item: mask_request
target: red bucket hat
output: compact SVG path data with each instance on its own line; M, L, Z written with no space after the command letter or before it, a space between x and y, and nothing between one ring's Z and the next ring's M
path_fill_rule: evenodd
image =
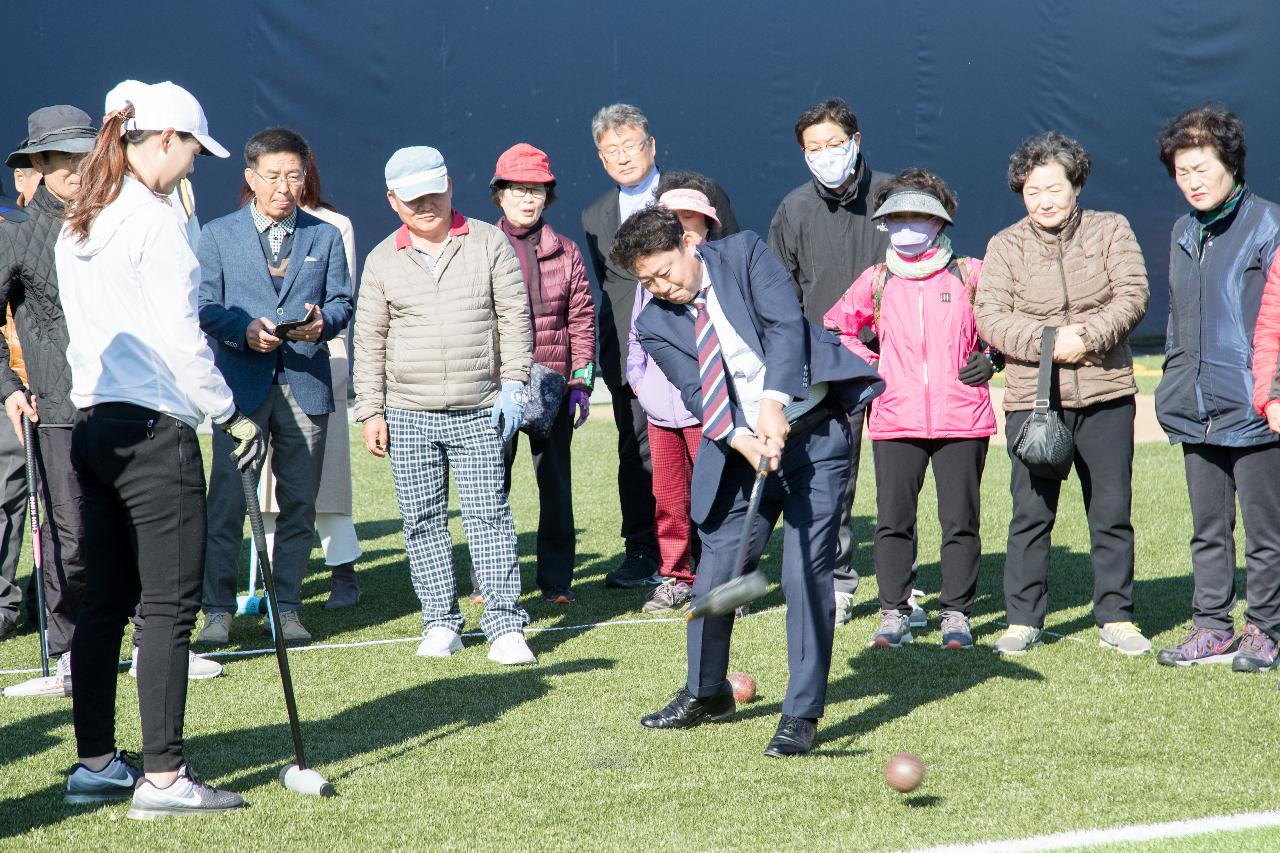
M549 161L545 152L527 143L519 143L504 151L498 159L490 186L501 180L517 183L531 183L552 184L557 181L549 168Z

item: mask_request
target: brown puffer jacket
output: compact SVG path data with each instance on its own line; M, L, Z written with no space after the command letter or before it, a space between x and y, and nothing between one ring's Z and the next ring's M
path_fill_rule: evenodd
M356 392L355 418L359 421L383 415L386 407L419 411L470 410L493 406L503 381L529 382L532 340L527 298L517 260L507 237L494 226L454 213L449 241L436 262L433 273L404 226L384 240L366 258L356 310L354 387Z
M1083 338L1089 353L1102 355L1099 366L1057 364L1054 401L1069 409L1082 408L1136 393L1128 336L1144 316L1149 296L1145 265L1139 245L1125 217L1112 212L1080 211L1055 235L1034 226L1028 217L999 232L989 243L974 304L980 336L1007 356L1006 383L1003 406L1006 412L1033 408L1043 326L1084 325Z

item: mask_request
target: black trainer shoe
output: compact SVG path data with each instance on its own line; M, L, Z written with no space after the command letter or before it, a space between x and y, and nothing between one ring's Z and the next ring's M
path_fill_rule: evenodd
M605 576L605 585L610 588L629 589L660 585L663 579L658 575L659 559L649 549L628 549L623 561Z
M708 721L717 722L728 719L736 710L736 704L731 691L703 699L698 699L683 686L675 695L671 702L663 709L645 716L641 721L643 726L656 729L691 728Z
M807 719L783 714L776 732L765 750L765 755L772 757L786 757L805 753L811 748L816 732L816 724Z
M142 771L138 769L139 758L132 754L117 750L110 762L101 771L93 771L81 763L75 764L68 778L64 801L69 804L94 804L130 798L133 794L137 782L142 776Z

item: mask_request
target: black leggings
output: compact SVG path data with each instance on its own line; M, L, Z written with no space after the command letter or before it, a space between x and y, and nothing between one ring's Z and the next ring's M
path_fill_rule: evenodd
M72 642L73 717L79 755L98 756L115 750L115 706L119 651L125 625L136 606L142 620L138 646L138 687L145 771L175 771L183 764L183 730L187 685L189 640L199 606L203 573L206 523L205 482L200 451L194 429L175 419L129 403L105 403L77 413L72 442L73 463L83 491L84 550L88 590Z

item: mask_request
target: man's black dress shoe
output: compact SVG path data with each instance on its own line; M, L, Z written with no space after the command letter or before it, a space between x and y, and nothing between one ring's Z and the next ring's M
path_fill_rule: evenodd
M642 718L641 722L645 727L662 729L675 728L691 728L707 721L721 721L729 718L736 711L736 705L731 691L703 699L696 698L683 686L666 707Z
M765 755L772 757L784 757L805 753L810 749L816 732L816 725L807 719L783 714L778 729L765 750Z

